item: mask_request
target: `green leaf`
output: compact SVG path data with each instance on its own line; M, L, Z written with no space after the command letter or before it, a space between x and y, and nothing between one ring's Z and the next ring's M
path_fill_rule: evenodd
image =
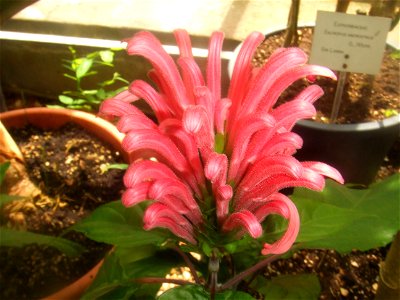
M104 173L111 169L126 170L128 168L128 164L123 163L119 164L115 163L117 164L107 164L100 166L101 172Z
M10 166L10 161L7 161L1 164L0 165L0 186L3 181L6 173L6 172Z
M298 208L301 220L300 232L296 242L303 248L331 248L343 253L349 252L353 249L358 249L362 251L385 245L392 241L393 236L400 228L400 180L400 174L396 174L383 181L372 185L367 189L361 190L349 188L328 180L326 187L322 193L297 188L291 198Z
M143 299L150 296L153 300L157 292L162 284L149 284L137 283L132 279L147 277L165 277L173 267L179 266L180 258L173 252L169 251L155 252L156 246L152 249L147 247L137 247L128 249L118 250L106 257L103 265L93 283L86 292L81 300L98 299L115 299L115 295L127 295L133 292L138 299Z
M148 257L153 256L156 252L160 250L158 246L152 245L144 245L146 246L130 247L116 247L114 251L115 254L118 258L122 265L129 265L129 264Z
M66 73L62 74L64 75L64 77L71 79L75 81L77 81L77 78L74 76Z
M64 106L56 105L46 105L46 107L51 108L65 109L65 107Z
M398 49L397 49L393 51L390 55L391 58L396 59L398 59L396 60L400 59L400 50Z
M208 292L204 290L205 289L201 286L197 285L183 285L185 286L180 286L170 289L166 291L157 298L157 299L162 300L174 300L178 299L193 300L206 300L210 299L210 296Z
M89 103L91 105L96 104L98 104L102 101L98 99L97 98L96 94L91 95L89 94L86 95L83 95L85 98L88 104Z
M112 63L114 58L114 52L113 52L109 50L105 50L103 51L99 51L99 54L102 61L108 63Z
M96 96L98 99L102 99L103 100L107 98L107 94L105 90L102 88L98 89L97 92Z
M384 112L385 117L388 118L392 116L398 115L398 113L396 109L386 109Z
M79 98L78 99L74 99L73 103L70 105L77 106L81 106L86 103L87 103L87 100Z
M120 286L126 278L122 265L120 263L119 258L114 254L116 253L112 253L106 257L103 264L100 269L95 279L91 285L82 297L81 300L97 299L102 296L105 295ZM137 287L134 288L137 289Z
M129 286L119 286L116 288L111 290L105 294L100 295L95 298L97 300L112 300L116 299L121 300L131 300L138 299L143 300L143 298L137 298L138 289L141 288L137 285L131 285ZM84 298L87 299L95 299L93 298ZM153 298L155 297L151 298L149 299L155 299Z
M83 77L88 75L88 71L89 71L93 64L93 59L87 58L80 58L77 64L76 73L76 77L79 79Z
M81 92L83 96L84 95L96 95L98 91L99 90L94 89L92 90L84 90Z
M72 104L74 101L75 100L71 97L63 95L59 95L58 98L61 103L68 105Z
M121 201L114 201L98 208L89 216L70 228L73 230L79 231L83 233L93 240L119 246L130 247L154 244L158 244L164 241L166 237L158 231L144 231L142 221L143 212L139 205L129 208L124 207L121 203Z
M215 300L234 300L238 299L243 300L256 300L249 294L244 292L228 290L222 293L217 293L215 296Z
M317 275L311 274L304 274L300 275L284 275L267 280L267 279L259 275L256 280L252 283L252 287L265 296L265 299L295 300L299 300L318 299L321 289Z
M120 81L124 83L129 85L129 81L122 77L121 77L119 73L114 73L115 80ZM125 88L127 88L126 86Z
M125 87L122 87L113 91L106 91L106 96L104 97L101 98L103 99L110 98L118 94L123 91L127 90L127 89L126 85Z
M158 300L173 300L178 299L193 300L197 300L210 299L210 294L205 290L203 286L195 285L182 285L184 286L179 286L168 290L159 296ZM238 299L243 300L252 300L256 299L249 294L244 292L228 290L221 293L215 294L215 300L234 300Z
M75 48L74 48L71 46L68 47L68 48L72 55L75 56L76 55L76 51Z
M63 238L45 235L26 231L21 231L0 227L0 245L3 246L17 247L21 247L25 245L34 243L47 245L55 248L70 256L78 255L85 249L80 245L71 241Z
M118 72L114 72L113 75L113 77L109 80L104 81L101 83L99 84L103 87L108 86L113 84L117 81L119 81L123 82L127 84L129 84L129 82L123 78L122 78Z

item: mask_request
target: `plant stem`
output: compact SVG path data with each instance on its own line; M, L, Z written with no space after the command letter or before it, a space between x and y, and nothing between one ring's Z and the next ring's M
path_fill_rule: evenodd
M214 248L212 252L212 254L209 261L208 269L210 273L209 282L210 299L213 300L215 299L215 294L217 290L218 280L219 263L219 259L216 253L217 252L215 248Z
M221 286L218 290L219 291L225 290L230 288L238 283L243 279L248 276L262 268L266 266L270 263L280 258L280 255L273 255L259 262L253 266L244 271L240 273L236 276L229 280Z
M283 47L296 46L298 45L298 35L297 31L298 25L298 18L300 6L300 0L292 0L288 19L287 30Z
M180 285L184 285L195 284L195 283L188 281L184 280L167 278L155 277L145 277L141 278L133 279L131 280L138 283L146 283L150 284L159 283L170 283Z
M378 285L378 288L375 299L379 300L392 299L398 299L400 292L400 261L399 257L400 249L400 231L398 231L394 238L384 262L380 268L380 273Z
M179 253L179 254L184 260L187 266L190 270L191 273L194 279L197 284L200 284L200 280L197 274L197 272L193 264L187 254L182 251L178 246L174 246L173 249Z

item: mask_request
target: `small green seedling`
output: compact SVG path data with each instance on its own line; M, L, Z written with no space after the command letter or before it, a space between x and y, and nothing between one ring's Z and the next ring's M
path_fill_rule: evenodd
M76 109L88 111L97 111L102 101L113 96L127 88L128 81L123 78L118 72L113 72L112 77L102 81L96 79L96 86L89 86L86 78L96 75L101 78L104 76L103 72L110 72L105 68L114 68L114 57L116 52L122 49L111 49L92 52L84 56L78 56L76 50L70 46L69 49L72 55L72 60L63 60L63 67L69 71L63 75L76 82L76 90L72 91L65 91L58 97L62 107L66 107L72 109ZM51 107L61 107L57 105L51 105Z

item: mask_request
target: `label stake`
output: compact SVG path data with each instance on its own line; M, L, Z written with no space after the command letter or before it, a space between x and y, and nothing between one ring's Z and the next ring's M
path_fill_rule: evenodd
M338 81L335 95L331 112L330 121L330 123L334 123L336 121L338 114L342 98L344 87L346 82L347 72L344 71L340 71L338 75Z

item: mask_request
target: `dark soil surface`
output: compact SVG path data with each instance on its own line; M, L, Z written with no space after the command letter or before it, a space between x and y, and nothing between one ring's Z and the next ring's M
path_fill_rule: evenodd
M386 255L388 247L384 247L364 252L358 251L353 251L348 254L340 254L333 250L301 250L297 252L289 259L279 260L270 264L264 271L264 276L269 279L277 275L310 274L316 274L320 280L321 288L321 293L318 299L374 299L378 287L379 271L379 267Z
M400 66L400 59L396 59L391 56L394 50L387 47L382 63L381 71L374 77L365 74L357 73L349 73L347 82L344 89L342 101L336 123L357 123L374 120L383 119L396 112L400 114L400 78L399 74ZM319 85L324 89L325 93L315 104L318 112L315 120L325 123L329 123L332 105L336 88L336 81L319 77L315 83ZM266 37L265 41L259 47L253 60L254 66L261 66L266 60L272 52L283 45L284 37L284 32ZM298 30L299 40L298 47L302 48L309 56L311 47L313 28L301 28ZM286 101L291 98L307 85L311 84L305 79L296 82L284 93L279 101Z
M30 200L20 200L4 205L1 221L1 225L57 236L62 235L66 229L89 214L92 210L100 205L110 201L119 199L123 188L122 177L124 172L114 169L104 172L103 167L109 163L121 163L122 159L119 153L87 133L84 129L73 124L68 124L56 130L44 131L31 126L21 129L13 129L9 131L19 146L25 158L28 173L32 181L51 199L38 197ZM109 246L89 240L82 234L72 231L62 236L85 246L86 250L79 257L70 257L52 247L34 244L28 245L20 248L0 247L0 299L34 299L42 297L79 278L95 265L104 255L109 250Z

